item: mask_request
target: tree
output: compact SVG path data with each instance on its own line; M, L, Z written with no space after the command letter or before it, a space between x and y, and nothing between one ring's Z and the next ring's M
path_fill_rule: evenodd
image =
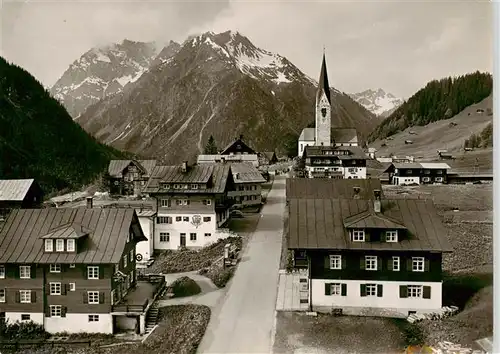
M218 153L218 150L215 141L214 137L211 135L208 140L207 145L206 145L204 150L204 154L210 155L214 155Z

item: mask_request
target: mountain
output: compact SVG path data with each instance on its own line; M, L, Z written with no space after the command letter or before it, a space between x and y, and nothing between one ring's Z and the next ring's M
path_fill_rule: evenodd
M478 103L487 97L492 93L493 80L492 79L492 74L477 72L453 78L451 77L431 81L423 88L417 92L391 114L388 118L384 119L378 127L369 135L369 142L382 139L413 126L423 126L433 122L451 118L469 106Z
M393 112L402 104L404 100L396 97L390 93L386 93L383 89L379 88L380 89L374 90L369 89L358 93L350 94L350 97L374 114L384 118L389 116Z
M152 67L124 91L109 97L91 106L76 121L101 141L118 148L171 163L193 158L202 151L210 135L214 136L217 146L223 147L242 133L246 142L258 150L284 152L288 145L296 143L301 130L314 120L314 102L317 83L303 73L286 58L257 47L246 37L237 32L229 31L217 34L210 32L187 39L174 55ZM359 127L362 137L366 137L378 122L373 115L346 95L333 89L333 105L337 113L333 125Z
M75 118L80 114L90 105L109 95L121 92L128 83L136 81L151 64L155 59L158 53L158 49L154 43L147 43L125 40L121 43L90 49L77 60L73 62L51 89L52 95L60 101L67 109L71 116ZM179 44L172 42L170 46L174 47ZM162 59L167 55L164 48Z
M69 115L65 109L58 101L51 97L49 92L32 76L26 71L19 67L7 62L4 58L0 58L0 178L34 178L39 182L46 193L67 188L74 188L93 181L97 175L105 170L110 159L123 156L120 152L99 143L85 132Z

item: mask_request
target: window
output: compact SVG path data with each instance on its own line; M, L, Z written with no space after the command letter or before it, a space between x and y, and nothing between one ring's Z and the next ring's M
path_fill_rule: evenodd
M329 284L330 286L330 295L340 296L341 294L341 284Z
M70 263L69 268L75 268L75 264L71 264Z
M408 285L407 288L407 297L412 298L421 298L422 296L423 290L422 292L423 287L420 285Z
M53 240L51 239L46 239L45 242L45 251L48 252L52 252L53 250Z
M98 322L99 320L99 315L88 315L88 322Z
M397 242L398 240L398 235L396 230L392 231L386 231L386 242Z
M205 199L207 200L203 200L203 204L206 205L211 205L211 199Z
M69 291L75 291L76 289L76 283L69 283Z
M21 321L30 321L30 315L28 314L21 314Z
M64 239L57 239L56 242L56 251L59 252L63 252L64 250Z
M203 222L210 222L211 221L211 217L203 217Z
M129 256L129 262L133 262L134 256L134 249L132 249L131 251L130 249Z
M67 251L70 252L74 252L75 250L75 240L73 239L68 239L67 242Z
M195 233L190 233L190 241L196 241L197 238L197 234Z
M62 311L62 306L60 305L50 305L50 316L53 317L61 317Z
M435 178L436 182L442 182L443 181L443 177L437 177Z
M366 294L366 296L377 296L377 285L375 284L366 284L365 288Z
M365 240L365 234L364 230L353 230L352 233L353 241L362 242L366 241Z
M61 283L59 282L51 282L50 285L50 295L61 295Z
M167 216L161 216L157 217L157 224L172 224L172 218Z
M437 174L441 174L442 175L443 174L443 170L437 170L436 172Z
M88 279L99 279L99 267L97 266L88 266Z
M413 257L412 260L412 271L417 272L423 272L424 270L424 257Z
M185 222L189 222L189 217L185 216L184 218L183 216L183 221Z
M5 303L6 299L6 290L4 289L0 289L0 303Z
M399 271L400 269L400 258L397 256L393 256L392 259L392 270L395 271Z
M160 242L169 242L170 240L170 233L166 232L160 232Z
M97 291L88 291L88 304L99 304L99 292Z
M59 264L50 264L50 272L53 273L60 273L61 271L61 265Z
M29 266L20 266L20 278L23 279L27 279L31 278L31 271L30 273L31 267Z
M161 207L171 207L171 200L169 199L161 199Z
M191 184L191 189L198 189L198 184Z
M205 233L204 236L206 237L210 237L211 235L211 233Z
M177 199L176 201L176 205L190 205L190 201L187 199Z
M126 268L127 266L127 255L124 255L123 258L123 268Z
M365 265L366 263L365 269L368 270L377 270L377 256L365 256Z
M341 255L331 255L329 256L330 260L330 269L341 269L342 267L342 259Z
M0 279L4 279L5 277L5 267L4 265L0 265Z
M31 290L21 290L19 291L20 295L20 303L31 303Z
M181 216L177 216L176 218L176 222L178 222L182 221L182 217Z

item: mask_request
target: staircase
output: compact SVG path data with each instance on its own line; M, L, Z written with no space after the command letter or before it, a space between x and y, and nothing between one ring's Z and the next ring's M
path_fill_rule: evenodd
M145 333L147 335L151 332L157 323L157 319L159 310L158 307L158 303L154 302L151 306L146 316L146 320Z

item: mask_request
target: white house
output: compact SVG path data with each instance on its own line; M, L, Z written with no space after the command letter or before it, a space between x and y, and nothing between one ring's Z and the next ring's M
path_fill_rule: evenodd
M366 162L367 158L362 149L356 146L307 146L304 152L306 177L311 178L333 178L356 179L366 179L367 175Z
M154 251L154 230L155 224L156 212L152 210L136 209L136 213L138 217L139 222L142 229L143 233L148 240L144 241L138 242L136 246L136 268L142 268L147 267L148 262L152 259Z

